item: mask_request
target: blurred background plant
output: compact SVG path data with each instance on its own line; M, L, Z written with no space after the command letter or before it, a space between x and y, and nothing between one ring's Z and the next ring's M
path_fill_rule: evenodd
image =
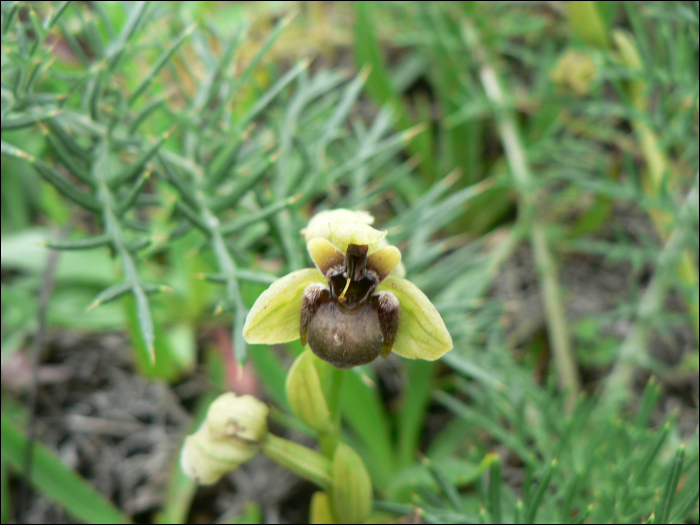
M445 318L456 348L436 363L391 359L346 372L336 400L342 441L363 459L375 488L372 520L393 521L402 515L423 522L698 522L698 4L694 2L451 3L230 3L2 2L2 453L0 477L2 520L152 521L306 521L313 490L267 459L257 458L208 489L198 489L176 466L181 439L201 421L214 395L227 390L255 394L271 405L270 424L276 433L313 447L314 430L295 416L285 391L285 377L302 345L246 347L241 331L247 310L266 286L284 273L311 265L299 231L316 211L340 207L368 209L402 251L408 277L428 295ZM321 522L325 503L314 496L312 517ZM32 494L20 482L29 468ZM37 440L27 454L27 436Z

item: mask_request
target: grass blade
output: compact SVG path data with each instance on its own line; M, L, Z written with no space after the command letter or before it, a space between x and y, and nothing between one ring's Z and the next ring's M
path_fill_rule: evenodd
M90 523L130 523L129 519L99 493L84 479L62 462L56 455L40 443L33 443L33 456L31 478L31 484L48 497L55 501L68 512L80 520ZM22 460L27 444L25 435L8 420L3 413L1 421L1 445L2 457L16 469L22 470Z

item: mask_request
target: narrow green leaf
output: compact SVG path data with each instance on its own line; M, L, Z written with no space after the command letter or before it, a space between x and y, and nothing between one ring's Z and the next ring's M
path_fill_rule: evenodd
M9 479L9 470L7 461L4 458L0 457L0 523L7 524L5 523L10 523L10 515L11 511L10 504Z
M94 71L94 73L91 79L88 83L87 94L88 105L90 109L90 118L95 122L101 122L101 116L100 105L102 101L103 81L106 74L104 70L100 68Z
M490 476L488 497L489 509L492 523L499 524L502 522L501 503L501 487L502 483L501 468L501 460L499 456L495 454L490 469Z
M113 241L113 235L106 233L79 239L47 239L44 244L49 248L60 250L74 250L91 249L108 245Z
M429 459L425 458L423 461L432 477L443 494L447 499L450 505L456 512L464 512L464 505L457 489L449 480Z
M246 193L253 188L269 173L276 159L267 156L264 163L261 163L259 167L250 173L244 176L239 175L233 188L226 194L212 200L210 207L212 211L218 212L228 208L233 208Z
M175 205L176 209L182 213L192 224L198 228L205 234L210 237L211 233L211 227L189 206L181 201L176 201Z
M670 430L671 422L669 419L661 429L656 432L657 435L655 440L647 450L643 457L639 462L635 473L634 473L636 480L642 480L646 479L648 469L659 452Z
M235 352L236 361L241 367L245 364L247 357L247 351L248 345L243 334L245 325L249 311L239 300L236 305L235 311L233 331L233 345ZM235 279L233 282L236 283Z
M303 71L308 67L311 61L308 58L299 62L286 73L261 96L253 106L241 119L237 127L242 130L246 129L254 120L277 96L285 88Z
M520 438L504 428L497 422L478 413L472 408L465 403L441 391L437 391L434 395L435 398L456 414L463 418L472 425L480 427L490 432L496 438L514 450L521 458L525 458L529 457L530 448L524 444ZM524 487L524 493L528 490L526 484Z
M338 135L338 130L345 122L349 113L360 94L362 87L366 80L369 73L369 69L364 69L356 77L346 88L344 93L340 100L336 105L335 109L322 128L318 144L318 149L321 156L325 156L325 147Z
M129 133L132 135L136 133L141 124L147 120L152 114L163 106L165 101L168 97L168 93L162 93L150 102L134 117L132 122L129 127Z
M40 122L49 120L64 111L61 109L52 109L48 110L44 110L35 114L15 114L10 117L3 116L1 120L1 125L2 131L5 131L21 129L33 126Z
M132 186L122 200L117 205L117 215L121 216L130 209L145 186L149 180L152 172L149 170L142 174L136 182Z
M590 1L580 1L578 2L573 2L567 6L569 11L568 15L569 21L576 35L591 46L607 49L609 46L609 32L604 19L598 6L604 2Z
M37 13L30 4L28 12L30 21L34 35L34 39L30 53L30 57L34 57L37 51L44 42L46 36L46 32ZM33 83L31 79L27 83L26 92L30 91ZM36 66L35 71L47 60L43 60Z
M88 308L88 311L100 305L114 300L120 297L126 293L131 289L131 283L123 282L111 286L100 293Z
M67 466L41 443L35 442L33 446L33 454L31 482L38 490L56 502L79 520L91 523L129 523L129 521L112 503L108 501L85 480ZM3 413L1 421L1 436L0 447L3 459L7 461L16 469L21 472L23 466L22 461L27 445L26 438L23 433L7 420Z
M223 52L219 58L206 73L205 79L197 93L192 104L192 109L193 113L198 113L203 109L211 106L220 94L223 82L231 82L229 76L221 73L229 69L239 45L243 42L246 25L241 23L236 30L235 34L227 41ZM221 100L214 104L223 108L227 106L232 98L236 96L236 89L228 89L229 95L225 100ZM207 60L202 60L202 62L209 63L212 61L207 56ZM212 119L212 123L219 120ZM197 31L193 35L198 36ZM205 37L200 36L200 40ZM206 45L201 47L206 49Z
M108 64L108 71L113 72L119 62L128 42L132 38L142 21L147 7L150 2L144 1L137 1L130 11L127 19L118 38L108 48L107 54L110 58Z
M154 143L139 156L136 161L131 164L120 173L113 177L109 181L109 186L112 188L116 188L122 184L129 182L136 178L142 171L147 163L154 156L169 137L174 130L174 128L172 128L163 134L159 140Z
M38 159L33 158L30 162L32 163L44 180L52 184L58 191L71 200L89 210L95 212L101 211L100 203L91 195L81 190L76 186L70 182L56 170Z
M677 451L673 462L668 474L661 502L661 509L658 518L658 523L669 523L669 519L673 506L673 502L677 489L682 470L686 449L684 444L681 444Z
M221 233L225 235L229 235L239 231L247 226L266 218L288 207L297 202L298 198L294 197L291 197L286 199L280 200L266 207L256 211L248 213L232 221L222 225L218 228Z
M162 54L155 63L140 84L134 91L127 101L127 106L132 106L138 98L148 87L160 70L170 59L185 39L192 33L196 26L196 24L186 29L178 36L170 47L166 50Z
M51 119L48 124L51 131L48 136L56 136L60 141L60 142L69 153L87 163L89 163L92 159L92 153L81 146L69 131L69 127L65 124L66 119L62 118ZM92 184L94 184L90 176L88 177ZM86 181L89 185L91 183Z
M696 486L693 492L690 492L687 497L678 504L673 514L673 522L681 523L688 518L691 511L698 504L700 493L700 489Z
M524 523L534 523L534 520L545 493L548 489L553 473L557 466L557 459L555 458L547 467L534 494L529 502L528 501L524 517Z
M48 141L51 145L54 153L70 172L79 180L85 184L94 187L95 182L90 175L87 169L78 163L76 159L71 155L60 139L53 133L48 133L46 137Z
M51 29L56 23L61 16L65 11L67 7L71 4L71 0L67 0L62 2L58 5L47 19L45 25L46 29Z
M136 301L137 314L140 332L152 363L155 361L155 354L154 343L155 337L152 317L148 300L145 292L140 285L132 286L132 293Z
M100 205L96 199L78 188L61 175L58 171L25 152L2 140L0 143L2 154L24 159L30 162L37 170L42 178L53 185L58 191L71 200L91 211L100 211Z
M656 379L652 376L649 380L641 398L634 420L634 425L641 429L645 429L649 423L652 413L660 398L661 393Z
M587 506L584 510L579 512L576 516L571 522L573 524L577 524L584 523L588 518L592 512L595 507L595 503L591 503L591 504Z
M390 105L395 111L398 129L404 131L412 127L415 123L411 118L406 105L395 88L382 56L381 47L377 39L373 22L373 10L377 8L373 3L365 2L355 2L356 16L354 30L355 35L354 42L355 59L359 69L369 66L371 71L366 83L367 90L372 97L379 106ZM418 154L422 161L419 169L424 175L426 181L432 182L436 176L434 164L434 157L431 143L420 137L410 142L409 149L413 155Z
M265 41L259 50L249 63L247 67L238 79L236 86L239 87L245 85L253 71L261 59L274 43L283 30L291 21L295 17L296 13L291 13L278 22L275 27L270 33Z
M263 514L262 510L258 504L254 502L247 502L242 512L232 523L244 525L245 524L260 524L264 523Z
M577 471L568 482L561 508L560 515L562 522L566 522L570 517L574 499L578 494L581 484L585 477L583 471Z
M4 13L2 29L2 34L6 35L10 28L11 28L17 14L20 6L23 3L19 1L12 1L10 5L9 9Z
M72 30L65 24L63 20L58 20L58 24L61 30L63 38L65 39L72 51L79 59L85 69L89 69L91 62L82 47L73 35Z
M206 175L207 179L206 183L208 188L215 188L227 177L231 176L232 167L237 163L242 148L245 143L244 137L238 137L230 139L230 144L218 155L213 158L206 168Z

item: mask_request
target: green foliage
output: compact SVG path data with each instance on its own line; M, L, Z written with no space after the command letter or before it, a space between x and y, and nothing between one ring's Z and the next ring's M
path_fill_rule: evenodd
M50 326L97 330L128 326L140 374L174 382L196 365L198 330L216 314L231 328L237 361L252 361L273 403L276 422L313 435L292 413L284 388L287 370L273 348L246 345L241 332L249 306L276 277L311 265L299 232L314 211L331 208L372 208L401 252L410 279L429 296L443 316L456 347L438 363L402 362L400 395L387 407L379 390L386 377L373 366L342 372L342 380L320 369L320 382L342 439L360 455L373 481L376 518L416 513L426 522L698 522L698 434L683 436L675 414L658 417L663 390L653 378L640 397L635 390L635 370L662 378L683 372L697 373L698 281L698 3L582 2L572 6L500 3L358 3L338 6L355 12L352 47L359 75L315 68L277 44L297 21L283 16L259 43L251 41L237 7L189 3L2 3L2 363L36 332L37 299L49 247L62 250L47 318ZM122 521L126 518L37 443L34 486L83 521ZM510 306L495 293L505 264L524 243L531 247L533 280L542 294L543 309L526 320L543 328L523 337L507 328ZM584 258L624 267L624 284L604 307L582 312L571 308L581 290L566 279L569 262ZM20 469L25 437L7 418L4 398L0 481L4 522L10 500L9 471ZM694 326L695 346L677 366L661 363L652 351L652 336ZM197 487L174 468L160 521L185 521ZM379 108L371 121L359 117L356 107L364 92ZM427 436L425 423L434 412L447 411L454 417ZM581 370L602 378L585 386L602 392L587 396L580 393ZM260 508L251 505L238 522L261 522ZM683 312L669 308L670 293L683 298ZM303 351L297 341L286 346L292 355ZM201 418L210 398L198 402Z

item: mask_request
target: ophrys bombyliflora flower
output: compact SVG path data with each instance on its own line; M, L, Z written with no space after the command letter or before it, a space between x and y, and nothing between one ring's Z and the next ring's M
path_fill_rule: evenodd
M452 348L452 340L438 311L422 291L409 281L397 275L403 275L400 250L385 241L386 232L372 228L373 217L365 212L353 212L349 210L334 210L318 214L304 231L308 250L317 268L295 271L276 281L259 297L248 315L244 328L244 337L250 344L274 344L288 342L299 338L319 357L339 368L347 368L371 362L380 355L386 357L392 350L403 357L435 360Z

